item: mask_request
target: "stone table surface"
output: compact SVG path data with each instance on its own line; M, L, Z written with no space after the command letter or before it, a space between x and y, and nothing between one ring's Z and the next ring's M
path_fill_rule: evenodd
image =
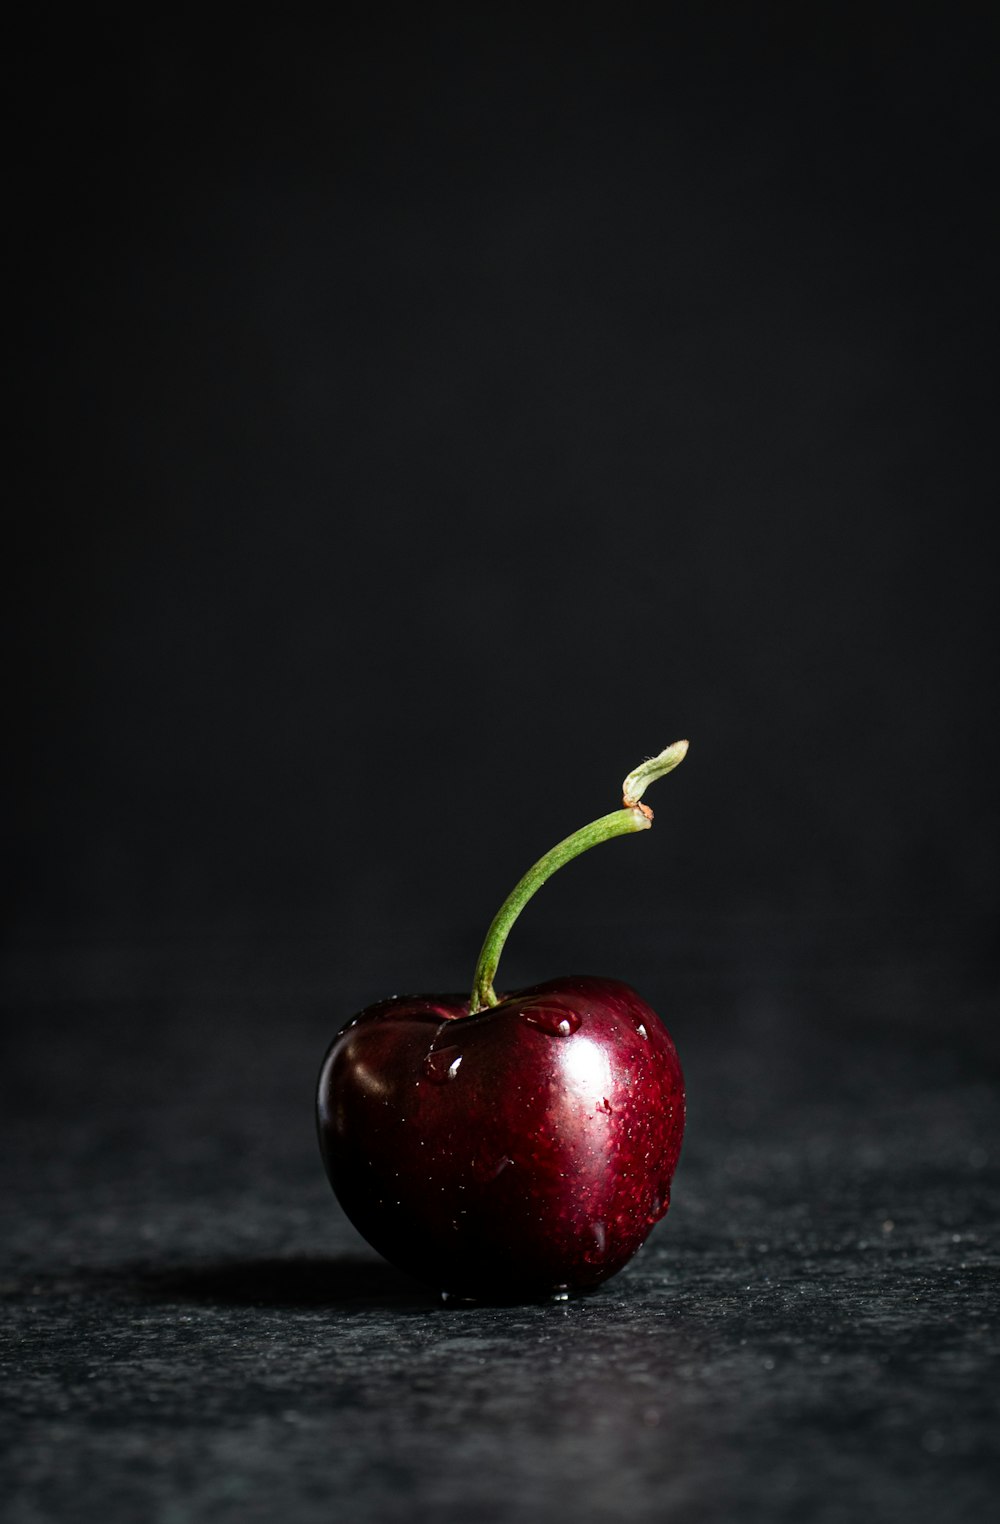
M846 967L804 958L797 967L682 970L670 1015L663 976L634 981L668 1018L688 1072L689 1128L671 1211L627 1270L592 1296L560 1304L449 1307L378 1260L340 1214L317 1163L311 1093L322 1050L359 995L349 976L339 989L291 948L267 955L108 946L19 950L8 978L3 1090L3 1519L11 1524L65 1521L423 1520L710 1521L985 1520L1000 1477L997 1454L1000 1125L995 986L939 966Z

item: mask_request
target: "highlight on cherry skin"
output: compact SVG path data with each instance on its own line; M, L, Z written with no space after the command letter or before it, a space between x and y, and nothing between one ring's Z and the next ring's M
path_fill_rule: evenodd
M489 1300L559 1299L594 1288L623 1268L669 1208L671 1183L681 1149L685 1116L684 1080L674 1044L658 1016L627 983L578 974L497 995L493 984L506 937L525 904L559 867L602 841L650 828L653 813L640 800L648 784L676 767L688 751L682 740L640 765L624 781L622 806L567 837L531 867L504 902L487 931L469 994L392 996L365 1009L343 1027L325 1055L318 1083L317 1120L321 1154L334 1192L355 1228L391 1263L449 1297Z

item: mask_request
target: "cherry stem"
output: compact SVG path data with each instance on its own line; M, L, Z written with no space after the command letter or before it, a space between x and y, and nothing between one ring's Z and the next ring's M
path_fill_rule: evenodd
M535 863L519 881L500 907L487 932L476 966L470 1003L470 1015L499 1003L493 985L501 954L512 926L526 904L543 884L562 866L592 847L618 836L648 829L653 821L652 810L639 802L644 791L651 782L671 771L682 761L688 750L688 741L679 741L638 766L623 780L623 807L588 824L560 842Z

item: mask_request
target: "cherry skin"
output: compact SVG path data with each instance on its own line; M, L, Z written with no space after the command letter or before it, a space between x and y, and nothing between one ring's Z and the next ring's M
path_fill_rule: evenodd
M673 1042L655 1013L628 985L611 979L574 975L506 995L496 1004L470 1015L468 996L403 996L376 1003L349 1022L329 1048L319 1076L317 1110L320 1147L331 1184L351 1222L387 1260L438 1290L462 1297L507 1299L589 1290L625 1266L669 1207L671 1183L681 1147L685 1114L683 1077Z

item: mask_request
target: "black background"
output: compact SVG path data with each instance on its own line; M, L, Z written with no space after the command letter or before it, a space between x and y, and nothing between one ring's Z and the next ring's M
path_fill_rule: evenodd
M49 1286L51 1398L40 1398L20 1472L25 1520L52 1454L97 1510L186 1496L196 1516L251 1518L257 1440L206 1462L158 1450L142 1415L176 1377L181 1428L192 1379L160 1326L135 1334L152 1275L176 1274L157 1305L176 1334L176 1291L203 1306L199 1337L219 1370L234 1337L282 1342L292 1402L330 1296L355 1330L337 1422L368 1421L387 1398L371 1374L375 1348L399 1338L410 1298L366 1259L362 1312L346 1254L362 1252L330 1202L312 1151L309 1088L323 1045L352 1009L393 989L466 986L484 926L516 876L555 840L617 803L620 778L642 757L686 735L690 758L651 792L655 831L582 858L549 886L515 931L503 970L510 985L577 969L631 978L669 1018L690 1072L693 1124L661 1258L587 1326L619 1370L632 1370L661 1292L702 1369L707 1419L687 1418L676 1502L697 1517L783 1518L773 1490L792 1432L776 1407L756 1408L694 1287L743 1281L763 1222L797 1298L806 1273L861 1276L852 1256L885 1232L903 1257L862 1306L832 1293L827 1325L835 1367L866 1318L890 1351L913 1264L944 1299L946 1246L972 1236L983 1275L995 1051L997 869L995 19L987 6L707 6L338 8L336 15L194 23L104 10L22 34L12 49L15 428L7 538L6 955L17 1296ZM947 1367L942 1412L923 1413L928 1326L915 1311L891 1399L903 1427L875 1434L889 1471L837 1471L880 1367L843 1366L781 1496L792 1518L927 1517L943 1498L977 1517L988 1431L982 1363ZM357 1518L391 1519L407 1492L443 1518L543 1515L579 1464L559 1425L550 1468L500 1410L489 1422L500 1451L459 1450L445 1501L407 1447L422 1424L423 1354L400 1353L401 1433L373 1430L390 1471L316 1478L306 1452L261 1483L267 1509L350 1496ZM653 1519L670 1490L655 1465L583 1424L605 1476L638 1476L631 1516ZM219 1434L271 1412L259 1364L201 1399ZM91 1349L119 1327L153 1365L105 1366L104 1398L72 1362L97 1291ZM778 1300L742 1340L773 1367L782 1339L813 1383L801 1313ZM496 1393L542 1400L511 1364L530 1335L497 1314L485 1347ZM480 1431L447 1387L440 1442ZM709 1464L719 1403L736 1428L721 1471ZM475 1490L502 1470L512 1476L508 1513ZM809 1237L800 1214L827 1189L828 1228ZM573 1503L581 1521L620 1516L591 1490ZM69 1390L88 1439L61 1432ZM87 1469L92 1421L114 1441ZM224 1507L209 1483L219 1468L237 1479ZM214 1257L231 1267L213 1282L190 1271Z
M994 568L984 540L994 497L993 53L989 8L919 17L908 7L822 10L709 6L579 11L570 25L517 12L352 12L319 23L255 21L207 34L141 19L89 20L32 55L20 146L31 201L17 228L31 347L17 380L28 411L29 470L12 521L27 543L9 588L20 779L8 848L16 923L136 927L274 918L402 918L416 899L445 926L478 927L535 851L615 802L618 779L642 756L685 734L692 759L659 797L663 837L560 883L561 905L600 919L602 898L664 911L919 917L921 939L996 902Z

